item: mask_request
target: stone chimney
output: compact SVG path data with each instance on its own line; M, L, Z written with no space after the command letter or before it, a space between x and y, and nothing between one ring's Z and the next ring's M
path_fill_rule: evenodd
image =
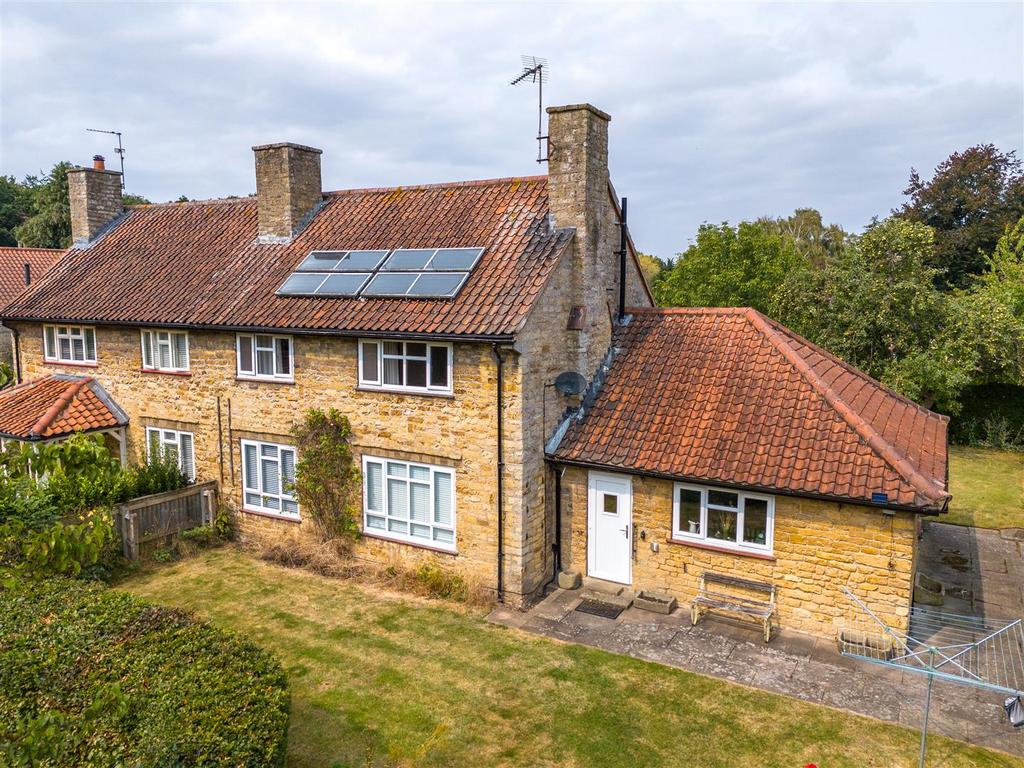
M291 143L276 143L252 147L255 155L259 232L258 241L266 243L288 243L305 226L322 204L320 149Z
M576 228L574 260L574 303L585 307L583 325L579 341L580 371L589 377L607 348L611 331L609 315L614 309L618 280L618 260L615 254L619 245L618 217L611 199L608 162L608 127L611 116L589 104L548 107L548 183L549 211L557 228L572 227Z
M123 213L121 174L116 171L106 169L104 159L100 154L93 157L93 167L77 167L68 171L70 213L73 243L78 246L85 245L92 241L112 222Z

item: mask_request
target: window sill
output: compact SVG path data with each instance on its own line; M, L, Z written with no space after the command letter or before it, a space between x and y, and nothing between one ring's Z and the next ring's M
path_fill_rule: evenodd
M140 373L162 375L184 377L191 377L192 373L189 371L169 371L154 369L140 368Z
M293 385L295 384L294 378L274 378L250 376L236 375L236 381L258 383Z
M272 519L287 522L298 524L302 522L301 518L288 515L285 515L251 508L243 506L242 511L243 513Z
M771 552L761 552L711 544L703 541L689 540L676 537L669 537L668 543L679 545L725 554L764 560L774 562L778 559Z
M457 550L444 548L397 538L390 537L385 535L368 532L364 530L361 537L409 546L447 555L458 556Z
M455 395L451 392L438 392L426 390L414 390L384 387L375 387L363 385L356 386L356 391L378 394L387 394L447 399L454 399Z
M98 363L94 362L75 362L55 360L50 360L44 359L44 363L48 365L54 365L75 367L88 368L99 368Z

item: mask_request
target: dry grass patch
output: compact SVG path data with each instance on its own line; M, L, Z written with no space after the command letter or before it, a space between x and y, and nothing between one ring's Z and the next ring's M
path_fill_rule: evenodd
M236 550L222 548L135 578L124 587L153 600L195 610L216 624L243 632L280 656L289 678L293 701L288 764L294 768L395 765L438 766L700 766L704 768L798 768L810 762L831 768L890 768L915 764L918 734L910 730L587 647L558 643L485 623L477 610L420 598L262 562ZM934 764L954 768L1020 765L1009 757L934 736L930 746Z

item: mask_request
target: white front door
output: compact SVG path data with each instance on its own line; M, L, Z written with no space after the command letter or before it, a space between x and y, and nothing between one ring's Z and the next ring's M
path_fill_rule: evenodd
M631 519L632 509L631 480L628 476L614 475L592 472L589 477L588 526L588 574L596 578L627 584L631 583L632 530Z

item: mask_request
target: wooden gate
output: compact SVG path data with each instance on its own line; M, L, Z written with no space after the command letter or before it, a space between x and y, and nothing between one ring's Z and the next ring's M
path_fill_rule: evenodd
M136 560L169 543L174 534L196 527L212 524L216 509L217 481L208 481L180 489L138 498L117 506L115 510L115 521L121 536L124 556L130 560Z

